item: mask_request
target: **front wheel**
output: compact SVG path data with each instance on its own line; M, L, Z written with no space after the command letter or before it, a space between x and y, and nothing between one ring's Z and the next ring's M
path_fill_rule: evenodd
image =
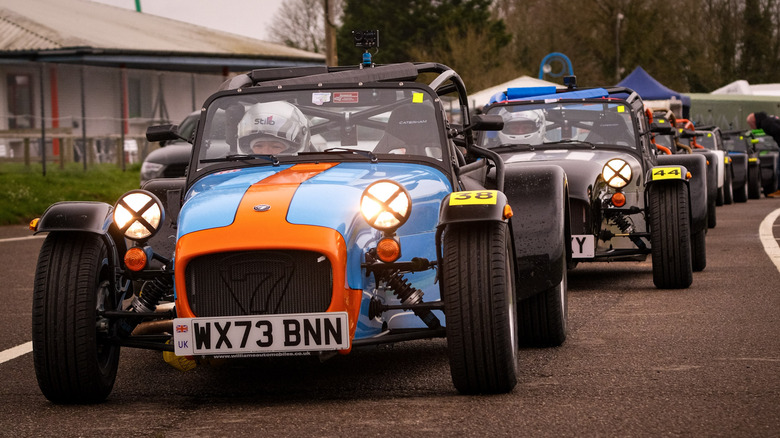
M760 199L762 190L760 168L757 166L751 166L748 170L748 199Z
M649 205L652 251L653 280L656 287L665 289L688 288L692 283L692 263L691 240L688 194L688 186L683 183L662 183L653 185L649 189Z
M36 270L33 295L32 328L34 366L39 386L45 397L54 403L94 403L104 401L112 390L117 372L120 348L110 343L106 321L100 321L98 314L99 310L116 308L116 294L112 293L109 280L111 274L107 261L107 246L100 236L90 233L49 233L42 246Z
M553 347L562 345L566 338L567 328L567 315L568 311L567 304L567 275L564 264L564 273L560 283L535 295L520 301L518 308L519 330L519 341L522 346L545 347Z
M748 198L748 184L746 180L743 180L741 185L733 188L733 198L736 203L742 203L747 202Z
M699 272L704 270L706 266L706 230L700 230L700 231L692 233L692 270L695 272Z
M724 202L727 206L734 202L733 195L733 182L732 169L729 165L725 173L724 184Z
M506 393L513 389L517 381L517 332L514 281L514 269L508 225L502 222L489 222L448 225L444 232L442 242L442 298L445 305L447 338L452 380L457 390L466 394L489 393Z

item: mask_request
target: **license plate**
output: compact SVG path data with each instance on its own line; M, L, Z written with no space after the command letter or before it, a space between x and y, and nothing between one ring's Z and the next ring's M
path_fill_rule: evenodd
M183 318L174 319L174 340L175 354L179 356L194 355L236 355L266 353L339 350L349 348L348 316L346 312L328 312L324 313L221 317Z
M595 257L595 239L593 235L572 235L572 258L591 258Z

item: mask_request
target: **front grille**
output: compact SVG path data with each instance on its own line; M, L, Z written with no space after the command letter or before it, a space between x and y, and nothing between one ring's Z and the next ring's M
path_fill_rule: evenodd
M570 203L571 233L575 235L584 234L592 234L592 226L590 216L590 204L580 199L570 198Z
M332 272L329 260L321 254L307 251L277 250L271 251L250 251L210 254L193 259L186 268L187 299L194 314L201 317L213 316L277 314L323 312L330 306L332 291Z

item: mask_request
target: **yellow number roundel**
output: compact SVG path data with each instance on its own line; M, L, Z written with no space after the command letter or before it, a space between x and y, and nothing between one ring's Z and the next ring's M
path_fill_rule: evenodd
M652 174L652 180L673 179L682 179L683 177L681 168L677 167L663 167L659 168L653 169Z
M449 205L471 205L490 204L495 205L497 202L497 190L479 190L477 191L471 191L455 192L450 195L449 201Z

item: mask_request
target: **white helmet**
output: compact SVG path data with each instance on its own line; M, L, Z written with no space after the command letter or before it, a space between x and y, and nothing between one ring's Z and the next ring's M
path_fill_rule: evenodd
M500 113L504 121L504 126L502 130L498 132L499 139L501 144L528 144L535 145L543 143L545 132L545 120L540 110L510 111L502 110Z
M287 102L281 101L258 103L253 105L247 110L238 125L238 130L237 134L241 150L246 153L251 153L250 145L253 140L266 137L273 140L277 140L289 146L283 153L290 154L302 151L310 144L310 129L309 121L297 107Z

